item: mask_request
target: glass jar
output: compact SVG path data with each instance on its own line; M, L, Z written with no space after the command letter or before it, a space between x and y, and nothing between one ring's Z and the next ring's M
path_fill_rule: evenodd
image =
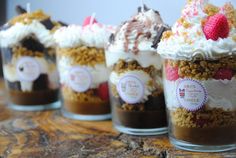
M114 52L110 50L106 50L106 60L107 64L111 70L109 81L110 98L112 106L112 117L114 126L118 131L129 134L136 135L151 135L162 134L167 132L167 125L166 118L165 105L162 85L161 72L161 63L160 56L155 52L150 51L148 52L140 51L136 54L132 53L122 52Z
M194 151L213 152L229 150L236 148L236 72L236 56L229 56L214 60L197 59L195 60L181 60L165 59L164 62L163 80L165 96L169 121L169 134L170 140L176 147L187 150Z
M15 110L26 111L33 111L60 108L59 97L59 79L57 70L56 66L56 62L55 49L51 48L46 48L41 44L33 37L28 37L21 41L21 45L6 48L2 48L3 69L5 82L9 100L9 107Z
M108 85L107 81L109 72L105 64L105 56L103 48L90 47L84 46L77 46L79 47L67 48L58 48L57 55L57 59L60 78L62 97L63 101L63 105L62 114L66 117L74 119L83 120L103 120L111 118L110 109L108 89Z

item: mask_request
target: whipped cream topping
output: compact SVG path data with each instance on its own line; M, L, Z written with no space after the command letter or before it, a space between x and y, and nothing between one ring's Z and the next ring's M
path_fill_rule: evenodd
M88 25L84 27L75 25L72 25L67 27L63 27L56 31L54 35L54 38L59 47L64 48L70 48L79 46L84 45L89 47L93 47L104 48L105 45L108 41L110 34L114 31L112 26L107 26L96 23L93 24L89 25Z
M3 68L4 78L10 82L15 82L19 81L21 86L21 90L25 92L26 91L32 91L33 83L34 82L24 81L20 81L18 76L17 73L16 67L17 59L13 59L11 63L4 65L3 64ZM53 89L57 89L59 86L58 82L57 82L59 77L58 74L56 67L54 63L49 63L43 58L35 57L34 59L37 61L40 66L40 74L46 74L48 75L49 83L49 88Z
M157 42L158 43L161 36L164 30L168 28L163 22L158 12L151 9L140 12L139 13L131 18L131 19L123 24L117 29L116 33L111 36L110 42L108 46L108 51L117 52L131 52L135 54L136 54L140 51L154 51L156 50L155 46Z
M221 108L227 111L228 110L236 110L236 79L235 77L231 79L233 80L226 80L228 81L222 80L218 80L212 79L208 80L200 81L202 85L206 88L208 95L208 99L206 103L206 108L212 109L213 108ZM165 96L166 102L167 107L171 110L180 107L180 105L177 99L176 94L176 89L178 84L181 79L179 79L175 81L171 81L164 79Z
M123 73L121 73L119 74L113 71L110 76L110 82L115 85L117 85L119 83L120 79L126 75L130 75L135 76L143 82L145 86L144 95L141 101L142 102L144 102L148 100L148 96L152 94L152 92L157 88L153 85L149 83L159 82L160 81L158 77L157 78L155 82L146 72L138 70L134 70L136 71L127 71ZM160 82L159 84L161 84Z
M97 64L93 67L89 66L82 66L91 74L92 80L92 84L91 82L90 88L98 88L100 84L108 81L109 77L110 70L107 68L105 64ZM70 59L63 57L58 60L59 73L60 77L60 83L63 84L69 85L69 81L70 80L68 80L70 69L77 65L72 65Z
M204 6L209 2L206 0L189 0L182 12L181 18L176 22L172 28L171 36L167 38L166 37L162 39L158 46L157 52L162 55L161 56L165 58L180 59L191 59L195 58L214 59L229 55L236 55L236 30L235 26L231 26L228 38L220 38L216 41L209 39L209 40L205 37L202 27L203 29L202 22L209 16L203 11ZM223 7L218 9L221 11L219 12L225 14Z
M38 21L35 20L31 23L26 25L22 23L17 23L6 30L4 30L0 31L0 43L1 47L12 47L19 44L24 38L34 35L46 48L55 46L55 44L52 33L51 34L50 30L47 30L45 26Z

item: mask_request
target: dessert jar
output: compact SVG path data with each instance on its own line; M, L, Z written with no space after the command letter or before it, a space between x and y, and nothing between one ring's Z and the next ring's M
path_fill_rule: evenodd
M52 22L48 16L41 11L37 11L29 14L25 13L15 18L3 27L0 33L1 39L1 45L4 77L9 100L9 107L15 110L28 111L33 111L60 108L59 97L59 78L56 65L55 43L53 41L53 30L60 25ZM23 16L27 21L22 21ZM48 27L49 23L53 26Z
M63 101L63 115L70 118L82 120L103 120L111 118L110 109L108 89L108 85L107 81L109 72L105 64L105 56L103 48L99 48L83 46L80 46L75 48L66 48L68 49L59 48L57 52L57 57L58 67L60 75L61 90Z
M201 150L206 151L231 149L236 147L236 96L236 55L233 56L223 57L216 60L194 60L190 61L186 60L181 60L165 59L164 62L163 81L167 108L169 121L169 132L170 140L176 145L181 148L193 150Z
M109 79L110 98L112 106L112 116L114 127L121 132L134 135L153 135L162 134L167 132L167 127L165 105L162 82L162 72L161 74L162 66L161 57L156 52L156 48L163 32L169 28L163 22L158 12L148 8L145 6L143 11L138 13L129 20L124 23L117 29L115 33L110 36L110 40L106 50L106 63L111 72Z
M157 52L164 58L163 83L169 123L169 135L171 143L178 148L186 150L204 152L216 152L230 150L236 148L236 65L236 25L235 21L236 17L235 10L232 4L228 2L219 7L212 4L208 1L197 0L195 1L188 1L182 12L181 18L176 22L171 31L165 32L159 44Z
M58 70L59 70L63 107L62 112L63 116L74 119L83 120L89 120L94 121L110 119L111 115L108 87L109 70L106 66L105 61L105 57L104 46L108 39L110 34L110 30L107 26L97 23L95 19L93 19L94 21L89 24L84 24L83 27L74 25L62 28L56 32L54 37L58 44L57 55ZM93 18L87 17L84 22L89 21Z
M154 52L138 52L138 54L127 54L127 52L116 52L106 51L106 57L108 62L114 58L114 55L118 57L117 61L113 65L108 64L111 69L112 69L109 80L110 98L112 106L113 118L113 123L115 128L124 133L136 135L151 135L162 134L167 132L167 125L166 118L165 105L162 85L161 74L161 64L160 57ZM123 57L128 57L129 59L128 61Z

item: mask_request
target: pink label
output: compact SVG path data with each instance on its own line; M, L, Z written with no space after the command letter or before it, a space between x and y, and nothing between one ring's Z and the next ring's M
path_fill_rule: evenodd
M38 62L34 58L30 57L20 57L22 58L18 59L16 66L16 69L17 75L20 81L27 81L31 82L36 80L39 77L40 73L40 66Z
M88 70L82 67L78 66L76 67L74 67L70 69L68 78L70 87L74 90L78 92L83 92L87 91L90 87L92 82L92 77Z
M207 99L207 92L204 86L198 81L190 79L182 79L177 86L176 93L177 98L181 106L190 111L195 111L199 109L206 103Z
M139 80L136 76L130 75L125 75L125 76L121 78L117 86L117 89L120 96L124 101L130 104L132 104L139 103L143 97L144 95L144 86L141 80Z

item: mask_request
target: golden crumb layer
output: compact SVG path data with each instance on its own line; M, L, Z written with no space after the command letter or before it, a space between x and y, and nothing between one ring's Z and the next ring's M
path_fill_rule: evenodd
M62 90L62 94L64 99L67 100L73 101L86 102L106 102L104 101L98 96L97 97L96 90L97 89L90 89L85 92L81 93L77 92L73 90L69 87L65 85L64 85L61 90Z
M78 65L76 64L90 66L94 66L97 64L105 64L105 56L104 49L102 48L89 47L83 46L79 46L81 47L71 48L59 48L57 51L58 56L58 60L63 57L64 58L69 58L72 65Z
M117 73L123 73L127 71L129 71L140 70L145 72L153 78L154 77L157 75L161 76L161 74L159 70L158 70L153 66L152 65L148 67L143 67L136 61L135 60L127 62L124 60L121 59L114 65L113 70L114 71Z
M177 109L173 111L172 110L170 114L171 116L171 120L172 124L182 127L194 128L198 127L202 128L211 127L232 126L235 126L236 124L236 111L226 111L220 108L214 108L209 110L205 109L204 108L194 112L189 111L183 108L177 108Z
M17 23L29 24L32 23L33 20L37 20L40 21L50 18L50 16L45 14L42 10L37 10L37 11L30 13L25 13L18 16L17 16L10 21L9 23L12 25L16 24Z
M44 53L43 52L35 51L27 50L29 49L19 46L17 46L12 49L13 57L14 58L18 58L22 56L26 56L37 57L43 57L44 55Z
M206 80L210 78L214 78L215 75L218 70L223 69L230 69L232 70L234 74L232 75L236 75L235 73L236 69L236 56L229 56L231 57L227 57L221 58L217 60L197 60L193 61L179 60L175 60L169 59L165 60L165 66L177 67L178 69L178 73L181 78L191 78L201 80Z

